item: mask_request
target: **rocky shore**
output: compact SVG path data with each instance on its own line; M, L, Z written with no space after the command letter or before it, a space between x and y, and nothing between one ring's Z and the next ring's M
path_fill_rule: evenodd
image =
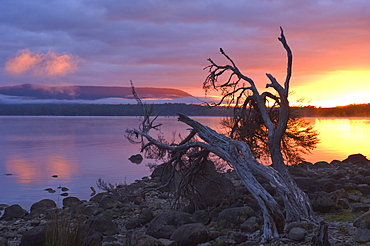
M50 241L65 240L90 246L101 245L107 246L130 245L150 246L155 245L180 246L187 245L213 246L224 245L259 245L259 230L262 224L261 212L253 199L234 172L228 172L220 175L233 186L225 188L229 195L217 194L223 199L215 206L191 206L184 201L175 202L170 191L162 186L158 172L154 172L151 177L145 177L129 185L116 187L108 192L98 193L88 201L82 201L75 197L66 197L63 201L63 208L57 208L54 201L46 199L33 204L29 212L18 205L0 207L3 215L0 221L0 245L40 246ZM321 228L302 222L288 223L279 240L270 245L310 245L319 230L327 230L329 245L370 245L370 161L360 154L355 154L342 161L320 162L314 164L306 162L288 168L300 188L308 194L317 216L322 219ZM274 196L274 191L270 184L261 179L263 186ZM217 195L211 196L216 199Z

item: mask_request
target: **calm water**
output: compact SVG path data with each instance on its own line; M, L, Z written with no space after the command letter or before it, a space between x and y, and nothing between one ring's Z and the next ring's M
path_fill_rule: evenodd
M19 204L28 210L31 204L45 198L52 198L61 206L62 198L57 187L64 186L69 188L69 194L84 199L90 199L90 185L96 188L96 181L100 178L112 183L130 183L137 179L151 174L147 165L154 162L150 160L145 160L139 165L131 163L128 159L131 155L139 152L139 146L130 144L125 137L125 129L138 126L139 118L131 117L0 117L0 203L13 204ZM370 138L370 119L352 119L308 118L320 133L321 142L311 155L307 156L307 160L313 162L325 160L329 162L334 159L344 160L349 154L360 153L370 156L366 141ZM163 123L162 131L167 139L171 139L174 131L183 135L187 133L186 126L173 118L159 118L158 122ZM195 117L195 119L215 129L219 128L220 117ZM45 191L44 188L52 188L58 191L52 194ZM53 174L59 177L53 178Z

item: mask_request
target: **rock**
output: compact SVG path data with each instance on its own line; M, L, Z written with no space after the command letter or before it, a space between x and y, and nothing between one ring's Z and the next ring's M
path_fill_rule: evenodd
M61 191L65 192L69 190L69 188L65 187L63 187L62 186Z
M352 213L365 212L369 211L369 205L355 204L356 205L352 205L351 213L352 211Z
M295 177L294 179L300 189L301 189L305 192L309 192L308 193L317 191L318 189L318 182L315 180L311 178L307 177Z
M55 202L53 200L49 199L44 199L37 202L35 203L31 206L30 211L32 212L37 209L37 210L42 211L44 211L52 209L57 208L57 206Z
M289 232L292 228L299 227L304 228L302 222L291 222L287 224L285 228L286 232Z
M248 233L252 233L259 229L260 227L259 219L257 217L253 216L249 218L246 221L241 224L240 229L244 232Z
M360 154L354 154L349 156L344 160L341 162L345 162L349 163L347 162L354 164L358 164L365 165L369 163L369 161L364 155Z
M102 216L98 216L96 217L90 218L87 220L87 224L89 229L95 231L102 233L104 236L113 235L119 232L118 229L117 225L111 220L109 218Z
M328 168L332 167L328 162L324 161L319 161L321 162L316 162L313 166L313 167L318 168Z
M358 186L357 184L357 189L361 191L360 192L364 195L370 195L370 186L367 184L359 184Z
M176 211L163 211L150 221L147 227L147 234L148 234L156 238L164 238L169 239L174 231L180 226L186 224L194 223L195 221L189 213Z
M233 240L225 236L221 236L219 237L214 240L215 244L215 245L220 246L218 245L223 246L229 246L236 245L236 242Z
M97 203L98 203L109 193L105 192L100 192L102 193L99 193L94 196L90 198L90 201Z
M348 194L348 200L351 202L360 202L361 201L361 197L357 195L353 194Z
M307 232L306 230L300 227L295 227L291 229L288 234L288 238L295 241L302 241L304 239Z
M147 208L143 208L141 211L140 215L139 215L138 219L140 223L141 224L143 225L150 222L154 217L154 216L151 210Z
M367 212L356 218L353 222L353 224L354 226L359 228L363 222L368 221L370 222L370 211L367 211ZM369 227L368 229L370 229Z
M300 163L299 162L298 167L301 167L305 169L308 169L313 167L313 164L311 162L307 162L305 161Z
M135 154L137 155L132 155L129 159L132 163L139 164L143 161L143 158L141 154Z
M159 240L163 245L164 246L177 246L177 243L174 241L173 241L166 239L159 239Z
M80 199L76 197L67 197L63 199L63 207L70 207L78 205L81 203Z
M46 227L45 225L41 225L33 228L25 233L22 237L19 246L38 246L45 245L46 235Z
M68 196L69 194L65 192L60 194L62 196Z
M163 246L162 242L159 240L149 235L147 235L141 232L130 230L132 231L128 231L126 235L126 240L124 245L131 246Z
M319 195L312 199L311 202L312 207L315 212L327 213L328 212L335 207L335 202L323 194L319 194Z
M339 205L344 209L348 209L350 208L350 204L348 200L349 199L343 198L341 198L337 200L337 205Z
M90 235L86 236L83 240L83 246L100 246L102 245L103 237L102 233L98 232L95 232Z
M208 224L210 221L211 220L209 212L205 210L196 210L192 215L192 216L195 220L197 222L204 224Z
M247 233L235 231L228 231L227 233L227 237L228 237L234 241L238 244L239 244L246 241L249 237Z
M335 184L331 181L327 181L327 183L326 181L322 187L322 190L329 193L332 192L334 192L336 189L337 188Z
M21 218L25 216L28 212L21 207L20 205L16 204L5 208L4 213L2 218L6 219L4 220L9 220Z
M244 206L246 207L229 208L222 211L219 215L217 220L220 227L235 229L239 229L241 225L242 224L250 217L254 214L254 213L253 209L248 206Z
M207 229L203 224L199 223L193 223L189 224L186 224L182 225L175 230L172 234L170 238L170 240L172 240L176 242L178 246L196 246L197 244L207 242L209 239L209 234Z
M106 196L102 198L99 203L99 207L105 210L108 209L116 208L120 203L115 197L111 196Z
M364 228L359 228L355 236L354 235L354 240L359 243L363 243L368 242L370 241L370 229Z

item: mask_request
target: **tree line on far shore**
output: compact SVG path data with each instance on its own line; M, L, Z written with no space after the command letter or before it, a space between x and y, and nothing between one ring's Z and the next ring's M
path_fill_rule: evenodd
M123 104L117 105L101 104L2 104L0 107L0 115L17 116L29 116L33 115L38 116L141 116L142 114L140 106L135 104ZM168 103L164 104L153 104L153 114L163 116L175 116L179 113L191 116L231 116L233 112L233 108L221 107L210 107L205 105L185 104L177 103L175 104ZM291 107L297 114L303 117L370 117L370 104L357 104L331 108L319 108L311 106L303 107Z

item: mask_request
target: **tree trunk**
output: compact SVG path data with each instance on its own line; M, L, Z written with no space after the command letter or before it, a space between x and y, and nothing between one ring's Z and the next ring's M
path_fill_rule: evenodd
M304 220L310 222L315 222L315 220L307 195L301 191L291 179L285 178L276 170L269 166L265 166L256 161L247 144L243 142L231 139L194 120L184 115L179 114L179 120L192 127L197 133L200 138L209 144L208 150L230 163L245 186L257 201L263 212L264 224L262 232L262 241L265 242L278 237L283 228L278 228L285 224L284 217L286 221L299 221ZM278 194L284 202L285 210L285 217L280 207L275 200L263 187L257 180L254 175L256 174L266 178L276 190Z

